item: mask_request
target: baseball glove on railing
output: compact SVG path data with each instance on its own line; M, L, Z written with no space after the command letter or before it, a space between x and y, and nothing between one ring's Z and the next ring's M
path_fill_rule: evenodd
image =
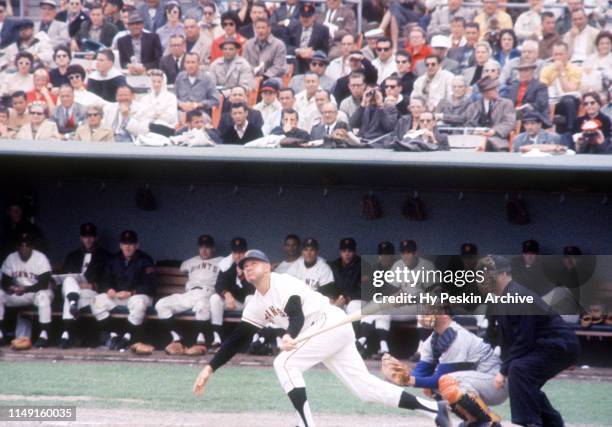
M140 342L133 344L130 348L132 352L138 355L149 355L153 353L154 347L150 345Z
M385 354L382 359L381 370L384 378L388 381L401 386L408 386L411 374L411 369L405 364L396 359L388 354Z
M12 340L10 346L13 350L27 350L31 348L32 347L32 343L29 337L19 337Z

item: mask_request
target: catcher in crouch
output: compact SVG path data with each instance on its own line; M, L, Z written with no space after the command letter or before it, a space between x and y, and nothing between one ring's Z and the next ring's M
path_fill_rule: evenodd
M421 411L435 420L437 427L450 426L446 401L438 402L413 396L397 386L389 383L369 373L354 343L355 337L352 325L348 322L346 313L339 308L330 304L328 298L313 290L303 282L289 275L273 273L267 256L259 250L250 250L240 262L240 268L244 270L246 279L256 287L256 292L243 311L241 323L223 343L219 351L198 376L193 388L194 394L201 394L206 383L214 371L234 356L241 347L246 344L253 333L268 323L272 323L286 330L281 343L282 352L274 360L274 369L281 384L297 412L299 426L310 427L315 426L307 399L303 372L322 362L357 396L364 401L377 402L389 406ZM322 332L300 341L299 336L305 337L318 329ZM325 330L329 325L333 329Z
M436 392L449 403L453 412L465 421L464 426L500 426L501 418L489 409L488 405L498 405L504 402L508 396L507 386L497 389L494 381L501 365L501 359L490 345L458 324L448 314L427 314L418 316L418 321L423 328L433 329L433 334L421 345L421 358L412 371L404 364L387 354L382 358L382 369L384 377L395 384L423 388ZM437 312L445 313L444 308Z

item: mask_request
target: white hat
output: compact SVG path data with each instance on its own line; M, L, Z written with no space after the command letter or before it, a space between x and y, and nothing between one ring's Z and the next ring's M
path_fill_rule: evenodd
M41 0L40 2L40 6L46 5L50 6L54 8L57 8L57 4L55 0Z
M385 37L384 36L384 32L383 30L379 28L375 28L364 33L366 39L379 38Z
M430 44L432 48L444 48L449 49L451 46L451 42L449 38L449 37L442 35L436 35L431 39L431 43Z

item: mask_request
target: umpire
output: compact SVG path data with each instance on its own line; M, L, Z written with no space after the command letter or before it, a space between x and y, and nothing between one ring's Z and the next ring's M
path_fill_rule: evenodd
M502 365L495 379L495 385L499 389L508 381L512 423L524 426L548 426L555 427L564 425L561 414L553 407L545 394L541 389L549 379L576 363L579 352L579 343L575 334L560 317L547 306L541 298L512 279L510 262L506 258L499 256L488 256L480 261L481 267L486 267L490 288L496 295L528 295L534 298L534 304L496 304L493 308L493 319L497 326L502 352Z

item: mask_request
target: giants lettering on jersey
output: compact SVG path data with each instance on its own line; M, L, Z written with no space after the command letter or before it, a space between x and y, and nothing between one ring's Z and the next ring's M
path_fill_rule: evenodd
M219 268L217 266L206 261L203 261L203 262L190 268L188 273L192 273L199 270L210 270L214 273L218 273L219 272Z
M12 277L16 279L19 278L26 278L31 280L35 280L37 277L37 275L36 274L25 271L17 271L12 273Z
M282 318L287 316L284 310L283 310L273 305L268 307L265 311L264 315L267 322L273 322L274 318L278 317Z
M304 279L304 281L311 289L316 290L320 287L320 281L315 279L309 278L308 277Z

